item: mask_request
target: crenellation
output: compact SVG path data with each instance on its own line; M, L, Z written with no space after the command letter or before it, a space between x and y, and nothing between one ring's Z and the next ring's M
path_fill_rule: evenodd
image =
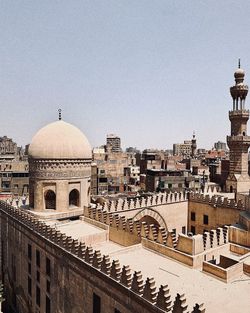
M219 227L219 228L216 229L217 241L218 246L222 246L220 245L224 244L223 231L223 229Z
M144 287L142 297L151 302L154 303L156 302L157 294L155 285L155 281L154 278L147 278Z
M161 244L162 244L166 245L167 239L167 232L165 228L163 227L159 227L156 241Z
M110 257L107 255L103 255L103 257L101 263L101 267L100 269L104 274L109 275L111 267Z
M158 240L157 239L157 237L158 233L155 225L154 224L150 224L149 226L148 239L154 241Z
M79 243L80 242L76 239L74 239L72 244L71 253L77 255L78 255Z
M78 253L77 251L77 256L82 259L86 258L85 257L86 248L85 243L80 242L79 244Z
M182 313L187 311L187 307L185 295L183 294L177 294L176 298L175 299L172 311L172 313Z
M126 218L125 224L126 222L125 229L126 231L130 233L134 232L133 231L133 219L132 218L128 218L127 220ZM138 233L137 234L138 236Z
M119 261L120 260L113 260L111 266L110 273L110 277L118 281L120 280L121 274L122 273L121 268Z
M100 250L95 250L93 256L93 261L92 263L93 267L97 268L98 269L102 268L101 267L102 260L102 256Z
M191 313L205 313L205 308L203 303L201 304L196 304L193 309Z
M203 240L204 250L210 249L211 247L210 232L204 232L203 236Z
M125 216L120 216L119 218L118 229L121 230L126 230L126 220Z
M143 291L143 281L141 271L135 271L133 275L131 286L131 290L139 295L142 295Z
M223 227L223 235L224 243L227 243L229 240L229 226L225 225Z
M170 297L171 299L170 292L168 285L161 285L157 294L156 301L156 306L161 309L167 312L170 312L171 310L171 302Z
M139 221L133 221L133 228L132 233L138 235L136 236L140 236L141 228Z
M132 283L132 276L130 267L128 265L124 265L122 269L120 280L120 283L128 288L130 288Z
M94 252L93 253L93 248L89 246L87 246L86 249L84 259L87 263L92 264Z
M217 245L217 237L216 230L210 230L210 236L211 248L217 247L218 243Z
M140 236L144 238L148 238L149 230L149 228L146 222L142 222L141 225L141 227Z

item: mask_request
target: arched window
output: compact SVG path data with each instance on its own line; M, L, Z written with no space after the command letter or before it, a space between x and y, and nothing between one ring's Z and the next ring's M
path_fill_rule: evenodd
M69 194L69 206L75 206L79 207L79 191L77 189L73 189Z
M54 191L50 190L48 190L45 194L45 208L48 209L55 210L56 208L56 195Z
M234 192L233 191L233 186L230 186L230 193Z

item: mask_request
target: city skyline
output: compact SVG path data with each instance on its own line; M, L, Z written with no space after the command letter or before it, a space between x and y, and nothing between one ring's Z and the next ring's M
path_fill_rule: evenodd
M58 118L58 108L62 108L64 120L74 124L82 130L89 139L92 147L98 146L105 143L107 133L114 133L121 137L122 147L135 146L139 149L149 148L170 149L174 143L180 143L192 137L195 130L198 148L211 148L217 140L225 142L230 130L228 111L232 109L232 102L228 87L234 85L233 75L240 57L242 66L246 73L245 83L250 82L250 67L248 52L250 44L245 40L250 24L247 14L250 4L241 2L224 1L199 4L186 1L178 4L173 1L169 2L95 1L54 2L30 3L5 1L1 5L1 36L2 40L1 55L1 85L0 100L3 113L0 118L1 128L1 136L6 135L13 138L20 145L30 143L33 134L41 127ZM246 107L250 108L250 102L246 99Z

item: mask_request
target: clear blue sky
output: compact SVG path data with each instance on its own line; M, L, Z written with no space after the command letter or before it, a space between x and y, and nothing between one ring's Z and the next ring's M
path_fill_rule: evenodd
M210 148L216 140L224 140L230 129L228 111L233 106L228 88L234 84L233 74L239 57L246 72L246 82L250 83L250 1L198 1L192 0L172 1L114 0L66 1L40 0L34 1L0 0L0 102L1 106L0 123L0 136L5 135L11 136L19 144L29 143L32 137L39 128L57 119L57 107L63 108L63 119L78 126L86 135L93 147L105 143L106 133L115 133L121 137L123 147L134 146L141 148L171 148L173 143L191 138L194 129L197 135L198 147ZM246 105L250 107L250 96Z

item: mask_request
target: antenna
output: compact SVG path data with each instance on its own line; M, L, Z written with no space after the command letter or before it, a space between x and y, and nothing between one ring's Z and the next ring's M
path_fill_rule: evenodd
M58 109L59 119L60 121L62 119L61 112L63 111L60 109Z

